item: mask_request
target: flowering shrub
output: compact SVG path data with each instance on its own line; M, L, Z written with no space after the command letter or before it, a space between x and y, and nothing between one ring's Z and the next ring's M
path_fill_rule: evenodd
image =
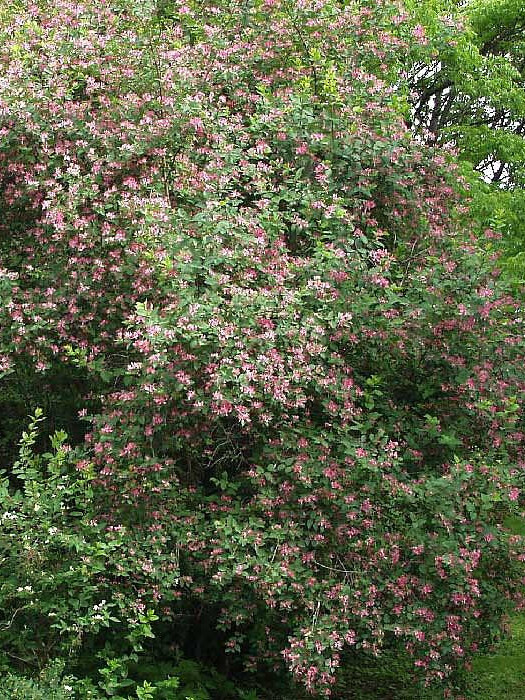
M521 544L501 527L505 517L519 508L522 465L523 327L519 306L501 286L496 269L468 228L453 156L415 143L406 130L392 91L383 80L404 44L386 29L405 20L390 4L342 6L325 1L241 3L101 3L52 1L15 15L2 43L5 78L0 85L1 233L1 368L7 382L28 365L33 376L81 377L93 389L76 407L90 427L74 455L80 482L89 481L89 526L102 542L113 542L99 566L87 561L91 590L129 611L149 609L191 645L171 620L199 609L226 639L226 651L239 654L246 669L285 665L312 694L329 695L336 686L336 669L357 654L379 654L383 647L396 647L411 655L423 678L442 681L499 632L503 615L519 596Z

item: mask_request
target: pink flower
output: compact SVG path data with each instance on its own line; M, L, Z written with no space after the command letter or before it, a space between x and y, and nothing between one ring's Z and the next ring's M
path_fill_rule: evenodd
M420 24L415 26L412 33L419 41L420 44L424 45L428 44L428 40L426 39L426 35L425 28Z

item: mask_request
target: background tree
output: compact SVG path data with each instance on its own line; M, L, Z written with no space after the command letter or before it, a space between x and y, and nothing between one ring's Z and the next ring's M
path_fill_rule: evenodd
M407 76L410 93L407 120L415 134L429 143L449 144L456 148L460 159L469 163L490 188L470 176L471 186L475 192L472 212L482 226L490 226L502 235L506 267L517 283L524 280L524 238L522 222L525 199L525 8L519 0L476 0L465 3L432 1L426 3L406 3L415 24L414 31L424 37L424 44L417 44L410 54Z

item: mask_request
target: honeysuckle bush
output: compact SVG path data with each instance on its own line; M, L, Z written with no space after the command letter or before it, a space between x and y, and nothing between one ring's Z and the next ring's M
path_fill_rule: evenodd
M76 470L70 498L58 501L69 554L25 569L28 583L19 584L19 567L2 595L15 614L1 636L7 658L24 666L28 649L43 666L58 654L72 668L86 670L91 656L104 660L108 694L114 693L147 639L152 657L178 649L235 673L288 671L311 695L337 695L337 671L385 648L409 655L421 680L446 684L476 651L498 638L506 615L521 599L523 545L503 524L520 509L523 463L523 311L500 280L491 229L476 237L467 216L468 183L462 181L452 153L416 143L406 129L391 73L401 63L403 8L389 3L282 2L228 3L67 2L54 0L14 8L2 34L0 97L0 269L0 366L11 395L22 375L27 390L56 392L56 416L79 411L66 469ZM49 490L65 450L55 439L55 455L40 480ZM19 498L20 460L2 498ZM38 553L46 528L27 530L28 548ZM13 562L22 541L13 535L4 546ZM41 517L35 493L23 519ZM406 34L423 41L408 23Z

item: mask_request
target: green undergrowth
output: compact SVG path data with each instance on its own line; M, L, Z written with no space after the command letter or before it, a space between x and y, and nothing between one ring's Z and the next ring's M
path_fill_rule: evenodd
M472 670L466 675L462 689L456 688L456 698L463 696L464 700L525 700L525 613L512 618L509 637L501 642L493 652L479 655L473 663ZM338 687L336 697L341 700L442 700L443 695L441 690L419 688L414 685L410 664L393 655L385 654L379 659L357 664L343 676ZM11 675L0 680L0 700L67 700L80 697L71 690L75 684L60 673L60 668L51 668L38 680L31 680ZM167 695L180 700L185 697L213 700L218 689L198 683L191 684L186 677L174 695ZM269 697L252 692L242 696L248 698ZM279 700L293 700L281 696Z
M498 646L494 653L481 656L474 661L472 671L468 677L468 700L525 700L525 615L520 615L513 619L511 627L511 635Z

